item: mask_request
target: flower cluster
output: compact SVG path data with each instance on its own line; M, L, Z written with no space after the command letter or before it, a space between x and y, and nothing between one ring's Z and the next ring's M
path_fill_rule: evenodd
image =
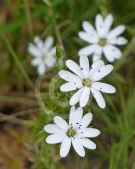
M95 20L95 29L89 22L85 21L82 24L84 31L79 32L79 38L85 41L90 44L86 47L85 47L78 52L79 56L79 64L70 59L66 61L66 66L71 71L64 70L60 70L58 74L60 78L67 82L60 86L60 92L68 92L75 91L69 102L71 106L69 117L69 123L66 122L62 117L58 116L54 116L54 124L45 125L44 130L50 134L46 139L47 144L54 144L61 143L60 150L60 156L65 157L67 156L72 145L76 152L79 156L83 157L85 156L85 152L84 148L91 149L96 149L96 144L89 139L96 137L100 134L99 130L89 126L92 120L93 116L91 112L88 113L83 116L83 109L87 104L91 105L90 98L94 97L95 100L100 108L105 108L106 104L101 92L106 93L112 94L116 92L116 88L109 84L102 82L103 78L112 72L113 68L112 64L106 64L106 66L102 60L102 55L104 55L107 61L112 62L116 59L119 59L122 55L121 50L115 46L127 44L127 40L120 35L125 31L125 26L121 25L117 27L110 31L113 21L112 15L109 15L104 18L98 13ZM37 68L39 75L43 75L47 69L51 68L56 62L55 51L55 47L52 47L53 43L53 38L49 36L44 43L39 37L35 37L34 41L35 45L30 43L28 49L31 55L34 57L32 61L32 65L37 66ZM93 63L90 65L88 57L89 55L93 55ZM74 106L77 105L77 108Z

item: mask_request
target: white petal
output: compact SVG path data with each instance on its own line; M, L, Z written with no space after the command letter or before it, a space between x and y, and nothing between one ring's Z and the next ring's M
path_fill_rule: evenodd
M97 60L99 61L95 61L91 66L90 72L89 75L90 79L93 74L95 72L100 68L104 66L104 62L101 60Z
M38 36L37 35L34 39L34 41L39 50L42 51L43 47L44 48L43 44L44 46L42 39Z
M113 54L112 49L109 48L111 47L107 47L111 45L106 45L103 49L103 53L104 53L106 59L110 62L114 62L115 59Z
M119 25L121 26L118 26L111 31L110 32L108 35L107 39L113 39L121 34L125 31L125 26L123 25Z
M118 37L110 40L108 40L108 44L109 43L113 45L123 45L127 44L128 41L126 41L128 40L123 37Z
M72 144L75 150L79 156L84 157L85 155L85 151L79 140L81 139L74 138L76 139L72 139Z
M90 34L82 31L78 33L78 34L80 38L81 39L87 42L88 43L97 43L98 42L98 38L97 38L96 34Z
M73 123L73 121L75 110L75 106L72 106L70 110L69 123L69 124Z
M104 23L104 35L105 37L108 33L110 29L113 22L113 16L111 15L109 15L105 18Z
M101 60L94 62L91 66L92 69L96 69L100 68L104 66L104 62Z
M56 134L60 133L63 133L64 131L56 125L54 124L49 124L44 126L44 130L48 133L58 133Z
M71 60L67 60L66 62L66 66L73 72L81 78L83 77L81 73L80 66L78 64Z
M53 135L49 135L46 139L46 142L49 144L56 144L62 142L62 141L65 136L65 134L51 134Z
M96 101L99 106L99 107L104 108L105 108L106 104L105 105L105 101L101 93L97 90L93 88L91 88L91 91Z
M40 57L42 54L40 50L35 46L33 44L29 44L28 48L28 52L32 55L36 57Z
M112 85L100 82L94 82L92 85L92 87L103 92L108 93L115 93L116 91L116 90Z
M87 126L91 123L93 115L91 114L93 113L88 113L84 115L80 123L80 124L82 127L80 128L84 128L89 127Z
M63 92L67 92L72 91L77 89L77 85L71 82L67 82L69 83L66 83L60 86L60 90Z
M80 100L80 107L85 107L88 102L90 95L90 88L88 87L84 87L84 89L81 95Z
M99 14L97 14L96 17L95 23L96 29L98 33L98 34L101 38L104 34L104 22L103 17Z
M81 80L78 76L68 71L62 70L60 71L59 72L59 76L63 79L67 81L74 82L80 82Z
M79 51L78 55L81 56L82 55L86 55L87 56L92 54L93 53L94 53L96 45L90 45L86 47L85 47L80 50Z
M37 58L33 58L31 62L32 65L35 66L39 65L41 63L41 59L38 57L39 58L35 57Z
M92 128L84 128L86 129L81 129L77 131L80 133L80 136L91 138L96 137L100 134L100 131L98 129Z
M49 68L53 67L56 62L56 58L52 55L50 55L49 52L45 60L44 61L44 62L47 66Z
M80 56L80 63L81 71L82 71L85 78L88 78L90 66L89 68L89 61L87 56Z
M88 33L84 32L80 31L82 32L79 32L78 34L80 38L81 39L89 43L91 43L91 38Z
M80 123L81 120L83 115L83 109L80 107L78 107L74 113L73 120L73 126L77 124L75 123Z
M62 129L66 131L68 128L69 127L67 123L64 119L59 116L55 116L54 119L55 124Z
M106 45L103 49L103 51L107 60L111 62L113 62L115 58L118 59L122 56L122 54L120 50L116 47L111 45Z
M89 38L90 43L97 43L98 41L98 37L96 32L94 28L89 22L85 21L84 21L82 25L85 32L86 31L90 37L90 40ZM80 36L80 38L81 38L81 37Z
M94 54L92 60L94 62L99 61L101 59L101 55L97 54Z
M37 70L39 75L43 75L45 73L46 69L45 65L42 63L38 66Z
M71 145L71 139L70 138L66 136L62 141L62 143L60 149L60 156L62 157L66 157L68 155Z
M70 105L74 105L79 102L81 94L82 94L83 88L80 89L71 97L70 101Z
M93 73L92 77L91 77L93 81L97 81L108 75L112 70L113 68L113 66L108 64L109 65L106 65L100 68L96 71Z
M50 52L50 54L55 56L56 54L56 47L52 47L49 52Z
M48 50L49 49L52 47L54 40L52 36L51 36L47 37L47 38L44 43L44 49Z
M94 150L95 148L96 150L96 144L90 140L86 138L82 138L84 139L80 139L81 144L86 148Z
M95 49L94 54L101 55L102 53L102 47L101 46L97 44L96 46L95 44Z

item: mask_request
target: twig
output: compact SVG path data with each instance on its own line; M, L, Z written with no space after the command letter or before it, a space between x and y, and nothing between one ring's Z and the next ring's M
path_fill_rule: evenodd
M26 110L15 113L11 115L7 115L3 113L0 113L0 121L5 121L18 117L16 116L21 116L29 113L33 113L34 111L38 109L39 108L34 108L32 109Z

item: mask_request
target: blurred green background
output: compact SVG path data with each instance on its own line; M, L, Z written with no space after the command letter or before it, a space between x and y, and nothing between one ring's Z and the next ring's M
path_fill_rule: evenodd
M43 0L12 0L0 0L0 123L0 169L90 169L135 169L135 1L133 0L51 0ZM85 109L85 113L89 110L94 113L94 117L92 125L101 130L101 135L94 140L98 148L94 151L87 150L86 157L82 158L78 157L72 150L68 157L63 159L59 158L59 145L50 146L45 143L45 134L43 130L44 125L52 121L54 115L60 114L66 118L69 111L69 103L68 105L69 94L63 94L59 92L59 86L62 83L59 78L54 78L60 68L57 66L46 74L42 80L38 78L35 68L30 65L31 57L27 52L28 43L32 41L34 36L37 35L44 39L47 35L53 35L55 39L55 44L63 44L65 49L64 59L71 58L78 61L77 51L85 44L78 39L78 31L82 29L81 24L84 19L94 24L94 18L97 13L105 14L110 13L114 16L114 26L121 24L125 24L127 29L124 35L129 41L128 45L122 47L123 57L119 60L114 62L114 70L112 75L107 77L106 81L108 81L117 88L117 93L111 96L105 95L107 106L104 110L99 109L93 99L89 106ZM64 102L63 106L60 105Z

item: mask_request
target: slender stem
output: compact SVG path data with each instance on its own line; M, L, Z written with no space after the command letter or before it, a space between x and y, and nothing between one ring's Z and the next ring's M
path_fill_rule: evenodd
M20 70L20 72L24 77L27 81L29 85L33 88L33 84L30 79L25 70L21 64L19 59L18 58L11 45L9 41L6 37L3 37L4 40L10 53L15 61L16 64Z
M29 0L23 0L24 2L25 10L26 20L28 28L28 33L31 38L33 36L33 32L32 21L30 10L29 4Z
M46 5L48 5L48 9L49 8L53 23L54 30L57 40L59 44L62 48L63 53L66 59L66 51L65 53L64 47L60 33L59 28L57 25L57 24L54 11L53 6L51 2L47 0L43 0Z
M44 103L41 96L40 89L41 83L44 77L45 76L39 76L36 81L35 88L35 96L37 100L37 102L41 109L48 115L54 114L53 113L53 111L49 110Z

